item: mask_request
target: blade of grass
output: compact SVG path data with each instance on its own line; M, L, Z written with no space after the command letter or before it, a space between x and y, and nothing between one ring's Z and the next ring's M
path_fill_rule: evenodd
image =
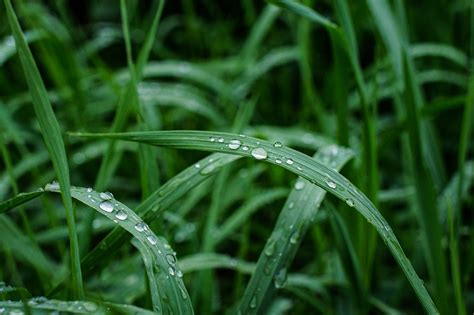
M254 271L242 299L240 306L240 312L247 314L257 314L263 312L268 305L275 290L285 287L288 270L295 257L300 244L308 229L314 220L320 204L326 195L326 191L312 184L306 179L298 178L279 216L276 224L259 258ZM351 151L333 145L322 148L314 158L337 171L353 156Z
M417 275L411 263L404 253L402 248L389 225L377 209L365 195L344 177L335 171L315 161L309 157L290 148L275 146L270 142L250 137L220 132L190 131L159 131L155 132L138 132L132 133L98 134L76 133L72 135L93 138L110 138L141 142L157 146L218 152L223 152L229 154L251 157L283 167L315 184L351 205L375 227L408 279L420 301L429 313L438 313L436 308L421 280ZM239 140L239 147L235 149L233 140ZM277 159L286 163L278 163Z
M30 50L23 35L21 28L11 4L10 0L4 0L8 19L17 47L18 52L32 98L34 108L46 146L50 155L60 186L63 187L62 198L66 213L66 216L69 232L71 263L73 295L75 298L82 299L84 294L80 264L79 247L75 224L75 219L70 192L70 182L67 158L63 140L61 134L60 128L53 111L43 82Z
M155 269L158 267L162 272L156 273L160 286L160 300L161 304L158 306L164 314L193 314L193 312L189 297L182 280L182 271L178 269L176 265L177 259L172 248L163 237L157 237L146 223L141 219L139 215L122 203L116 200L112 195L105 193L99 193L90 189L78 187L71 187L71 193L72 197L89 206L116 223L122 228L135 237L141 243L142 251L145 246L148 252L153 255L153 260L156 264ZM59 192L58 187L53 185L48 185L44 190L55 192Z

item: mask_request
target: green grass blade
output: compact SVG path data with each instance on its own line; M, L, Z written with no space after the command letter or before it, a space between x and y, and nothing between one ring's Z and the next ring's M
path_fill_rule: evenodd
M284 8L291 12L295 13L295 14L303 16L313 22L321 25L328 29L336 29L338 26L333 22L326 18L320 14L304 5L292 0L268 0L268 2L280 7Z
M109 138L140 142L152 145L174 148L190 149L219 152L249 157L271 163L287 169L326 190L337 197L349 203L374 226L387 245L415 291L420 301L429 313L434 313L438 312L426 289L410 263L388 223L367 197L340 174L315 161L308 156L289 148L275 146L270 142L250 137L243 137L238 135L218 132L192 131L158 131L153 132L118 133L114 134L96 134L76 133L75 136L102 138ZM236 140L240 145L235 149ZM280 164L275 160L285 161Z
M286 285L288 271L303 238L314 219L321 203L326 194L325 190L313 185L309 181L299 177L278 218L277 222L267 243L259 258L240 305L240 311L245 314L256 314L264 311L276 289L280 289ZM316 155L315 159L325 164L333 169L338 170L352 157L351 151L332 145L321 149Z
M41 190L25 193L20 193L14 197L11 198L0 203L0 214L10 210L25 203L38 197L44 193L43 189L39 189Z
M99 193L89 188L72 187L71 194L74 198L94 209L114 222L136 238L141 244L141 251L145 247L148 254L152 255L155 264L154 269L159 268L161 272L157 273L159 284L160 282L160 297L162 308L162 312L166 314L192 314L193 312L189 297L183 283L182 276L182 271L177 268L176 263L177 259L171 247L164 238L156 236L146 223L141 219L139 215L122 203L118 201L109 193ZM48 191L59 192L58 187L50 185L44 189Z
M35 112L39 122L43 138L51 158L60 186L63 187L62 198L66 213L67 222L69 230L71 265L73 288L74 297L81 299L84 295L82 279L82 275L80 267L79 246L76 232L75 219L70 192L70 182L67 158L63 140L61 134L60 128L53 111L43 82L30 50L23 35L18 21L10 1L4 0L9 23L15 40L22 65L32 98Z

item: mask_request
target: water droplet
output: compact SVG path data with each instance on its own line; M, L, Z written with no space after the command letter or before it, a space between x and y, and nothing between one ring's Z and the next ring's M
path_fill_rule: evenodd
M248 151L249 149L249 147L245 146L243 146L242 149L244 151Z
M276 274L274 278L274 284L277 289L282 288L286 286L287 278L287 271L286 267L282 268L276 273Z
M212 172L216 171L219 167L214 164L210 164L206 166L200 171L200 174L205 175L211 174Z
M265 255L269 256L269 257L273 255L275 250L276 245L274 240L270 240L267 246L266 246L264 251Z
M126 212L122 210L119 210L115 215L115 217L119 220L123 221L127 219L128 216Z
M302 168L299 166L296 168L300 171L302 171Z
M99 195L99 197L103 200L110 200L114 198L113 194L110 192L101 192Z
M93 191L93 189L89 187L88 189L87 187L87 192L89 193Z
M175 255L167 254L166 257L167 262L171 265L174 265L176 262L176 258L173 256Z
M289 209L292 209L294 206L294 202L290 202L288 206Z
M336 183L331 180L327 179L326 182L327 186L333 189L335 189L337 187Z
M211 142L215 142L216 141L215 137L211 137L213 136L209 137L209 139Z
M143 232L149 229L148 225L147 224L143 222L138 222L140 223L135 224L134 228L139 232Z
M178 269L176 272L176 276L180 278L184 277L183 276L183 272L182 271Z
M262 148L256 148L251 151L251 155L256 159L258 160L262 160L266 159L268 155L266 150Z
M196 169L199 169L201 167L199 163L198 163L194 165Z
M98 308L96 304L92 302L84 302L83 305L84 309L87 311L91 312L95 312L97 309Z
M277 148L281 148L282 147L282 143L278 141L277 141L272 145Z
M174 267L170 266L168 269L168 271L171 276L174 276L175 275L175 271Z
M294 187L295 190L302 190L304 188L305 184L306 183L302 180L298 179L295 184Z
M345 200L345 201L348 206L353 207L354 205L354 201L352 199L348 198Z
M100 203L99 208L108 213L111 213L114 209L114 208L113 204L109 201L104 201Z
M218 142L223 143L224 142L224 138L222 137L221 136L218 140Z
M282 163L281 159L278 158L274 161L278 164L281 164Z
M298 230L294 232L293 233L290 238L290 242L291 244L295 244L298 243L300 237L300 233Z
M250 303L250 308L255 309L257 305L257 297L258 296L254 295L251 300Z
M291 158L287 158L286 160L286 164L291 165L295 164L294 163L294 162Z
M51 183L45 184L47 185L43 188L46 190L59 190L60 188L60 186L58 182L56 181L52 181Z
M148 242L152 245L155 245L157 243L157 239L156 236L152 235L148 235L147 238Z
M171 246L168 244L164 244L164 249L169 250L171 249Z
M232 139L228 145L229 148L233 150L238 149L241 145L241 141L237 139L234 139L233 141Z

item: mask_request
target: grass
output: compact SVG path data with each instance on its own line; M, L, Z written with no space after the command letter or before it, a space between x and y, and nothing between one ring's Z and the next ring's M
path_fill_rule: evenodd
M224 5L218 2L167 1L73 4L3 0L0 30L0 152L0 253L0 312L124 314L373 314L470 314L474 309L473 288L474 231L471 223L473 164L472 158L474 18L474 2L333 1L291 0L256 2L245 0ZM420 14L432 23L421 22Z

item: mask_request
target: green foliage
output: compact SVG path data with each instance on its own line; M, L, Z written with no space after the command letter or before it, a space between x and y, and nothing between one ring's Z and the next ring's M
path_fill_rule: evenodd
M474 254L472 133L474 97L474 2L470 1L334 0L206 1L123 1L117 2L17 1L3 0L0 12L0 96L0 314L88 313L93 314L413 314L470 314L473 309Z

